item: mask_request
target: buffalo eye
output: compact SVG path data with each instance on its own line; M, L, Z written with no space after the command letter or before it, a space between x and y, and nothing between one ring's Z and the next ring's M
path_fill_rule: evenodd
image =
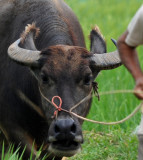
M49 80L47 76L43 73L41 73L41 78L43 83L46 84L50 81Z
M90 75L86 75L84 78L84 85L90 85L92 80L92 76Z

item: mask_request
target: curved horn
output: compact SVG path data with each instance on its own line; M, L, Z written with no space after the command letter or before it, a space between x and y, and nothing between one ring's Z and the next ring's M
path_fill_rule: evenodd
M105 54L107 53L99 54L93 54L90 59L91 65L92 66L96 68L96 69L103 70L113 69L120 66L122 64L121 61L118 51L116 51L114 52L109 53Z
M8 49L8 54L10 58L18 62L22 63L26 65L37 65L38 63L39 58L40 60L40 53L41 53L40 51L36 51L24 49L19 47L19 45L22 39L20 38L11 45L10 46Z

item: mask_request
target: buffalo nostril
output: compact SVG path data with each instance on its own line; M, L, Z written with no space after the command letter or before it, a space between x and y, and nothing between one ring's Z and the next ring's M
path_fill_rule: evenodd
M58 125L55 124L55 133L59 133L60 131L60 127L59 129Z
M74 122L71 127L71 131L72 133L76 133L76 126Z

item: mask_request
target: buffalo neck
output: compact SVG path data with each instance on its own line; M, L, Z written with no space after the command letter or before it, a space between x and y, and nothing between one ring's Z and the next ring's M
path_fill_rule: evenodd
M55 0L51 0L45 1L44 0L38 1L26 1L22 0L24 1L18 2L15 6L14 21L14 25L17 29L14 28L13 32L14 36L13 38L16 39L21 33L24 28L28 23L30 24L35 21L36 25L36 26L40 28L40 34L35 43L38 50L41 50L50 46L56 45L58 44L69 45L85 47L84 37L82 31L81 27L76 17L72 11L63 1L59 0L59 1ZM28 21L23 21L23 19L25 19ZM41 23L41 19L43 22L45 23Z

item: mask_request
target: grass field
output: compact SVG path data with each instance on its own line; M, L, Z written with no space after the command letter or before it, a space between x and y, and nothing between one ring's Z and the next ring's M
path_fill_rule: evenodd
M140 113L137 113L133 118L124 123L120 125L112 126L104 126L85 122L83 126L85 141L83 145L83 149L81 153L69 159L72 160L137 160L137 148L138 142L135 134L133 134L136 128L140 121ZM118 38L126 29L129 22L136 11L142 3L142 0L65 0L73 10L76 14L82 26L84 33L86 41L87 47L89 50L89 43L88 36L92 27L96 24L100 27L101 31L105 38L107 43L107 50L112 51L116 49L109 38L119 39ZM117 94L115 95L109 95L101 96L99 101L95 97L93 101L91 110L87 118L89 118L101 121L116 121L121 119L128 115L140 102L131 94ZM127 89L133 89L134 85L134 82L131 76L125 68L122 66L117 69L109 71L102 71L96 80L99 86L99 92ZM138 48L139 53L141 53L143 49L142 46ZM143 55L139 54L140 59L142 59ZM15 158L11 158L11 160L15 160Z

